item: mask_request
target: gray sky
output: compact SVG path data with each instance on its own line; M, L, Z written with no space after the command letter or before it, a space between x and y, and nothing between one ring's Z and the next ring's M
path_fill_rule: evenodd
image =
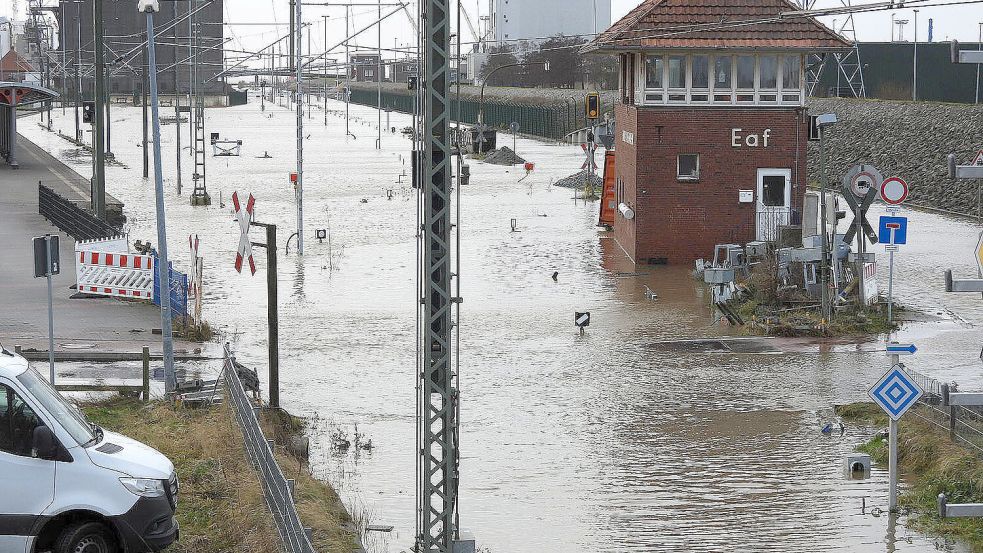
M255 50L274 40L286 32L288 0L225 0L226 21L237 23L259 23L264 25L238 25L227 27L226 36L232 38L231 47ZM923 8L918 15L918 37L920 41L928 40L928 18L934 18L934 41L942 41L954 38L965 42L976 41L979 33L979 23L983 21L983 4L966 4L947 7L940 6ZM344 9L305 5L303 12L304 20L314 22L311 44L314 51L323 51L325 29L320 16L330 15L327 31L329 44L337 43L344 34ZM891 38L891 11L857 15L855 21L858 40L863 41L885 41ZM401 13L390 17L382 26L383 47L406 46L414 40L414 34L408 17ZM352 28L360 29L375 20L376 8L372 7L353 7ZM612 0L612 17L617 20L639 4L639 0ZM914 14L912 8L893 11L898 19L910 20L904 31L905 40L910 40L914 31ZM25 11L27 0L0 0L0 15L9 16L13 11L13 4L18 3L21 14ZM355 42L362 46L373 47L378 43L374 29L359 36ZM464 6L474 19L477 6L487 11L488 0L464 0ZM106 5L123 7L131 3L135 9L136 0L106 0ZM819 0L817 8L841 6L840 0ZM465 28L463 35L464 40L471 40L471 33ZM837 26L843 25L844 17L835 17ZM834 18L825 18L824 22L832 27ZM953 0L929 0L924 3L934 3ZM859 0L856 4L870 3L874 0ZM56 0L45 0L51 6ZM410 11L415 14L415 6L410 6ZM392 8L383 8L384 13Z

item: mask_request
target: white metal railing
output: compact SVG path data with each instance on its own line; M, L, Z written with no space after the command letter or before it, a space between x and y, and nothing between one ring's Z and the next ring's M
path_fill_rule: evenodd
M253 405L247 396L237 371L234 357L227 343L224 349L224 361L223 372L229 398L236 419L242 432L247 456L260 477L266 501L281 539L284 549L288 553L314 553L309 531L301 522L294 503L294 481L286 479L275 458L272 441L267 439L263 433L256 415L259 408Z

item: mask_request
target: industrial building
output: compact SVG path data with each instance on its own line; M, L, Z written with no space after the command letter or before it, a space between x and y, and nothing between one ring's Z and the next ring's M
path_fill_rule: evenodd
M28 54L29 48L24 31L24 26L23 22L12 21L6 17L0 17L0 57L5 56L12 48L23 56Z
M380 54L357 54L350 57L350 77L357 82L377 82L380 78L380 73L384 73L385 65L381 65L384 70L380 71ZM382 81L386 80L384 75L381 75Z
M782 227L795 224L804 201L809 120L806 110L805 60L808 54L849 49L852 44L814 19L805 17L772 22L714 27L721 22L750 21L777 16L790 5L783 0L749 0L740 4L715 0L647 0L585 47L583 51L617 54L620 60L620 103L616 107L615 240L635 263L685 263L712 255L716 244L775 241ZM659 31L697 23L699 30L669 34Z
M155 17L155 27L160 30L157 36L156 54L159 71L159 89L162 96L188 93L191 76L188 63L191 53L189 39L195 35L194 31L200 32L197 80L203 83L207 104L225 103L227 91L225 80L220 74L224 66L223 43L224 39L223 0L213 0L209 3L199 1L161 3L161 10ZM104 1L103 17L108 83L107 89L115 102L141 94L144 57L141 53L126 58L126 62L114 63L116 59L138 47L146 40L146 16L138 11L134 2L123 0ZM92 0L80 0L76 2L65 2L55 13L58 24L59 43L65 46L69 79L74 75L73 69L79 61L84 69L95 63L92 48L94 31ZM85 97L92 97L94 86L90 71L82 70L82 89ZM195 29L190 28L188 18L171 27L175 18L180 19L188 13L189 6L204 7L194 15Z
M572 36L583 35L587 38L591 38L611 25L611 0L495 0L493 17L495 41L500 44L521 41L540 41L557 35Z

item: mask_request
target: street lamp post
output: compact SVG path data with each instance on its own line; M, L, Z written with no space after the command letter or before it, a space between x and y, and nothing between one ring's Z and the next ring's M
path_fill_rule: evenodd
M914 46L913 53L913 84L912 97L913 101L917 101L917 50L918 40L917 29L918 31L917 22L918 9L914 9L914 37L913 42Z
M522 66L535 65L542 63L544 67L544 70L548 72L550 69L550 65L549 60L545 62L520 62L504 65L496 68L487 75L483 81L480 91L479 107L478 122L479 126L484 125L484 92L486 84L495 73L503 69Z
M824 321L824 328L832 317L832 299L829 288L829 253L831 249L828 238L827 223L827 184L829 179L828 166L826 159L826 136L829 130L837 121L835 114L824 114L817 117L817 126L819 127L820 137L821 190L820 201L820 221L822 232L821 291L822 317ZM832 234L835 235L835 222Z
M978 104L980 103L980 69L981 65L977 64L976 82L976 86L975 103ZM978 50L983 50L983 22L979 22L979 29Z

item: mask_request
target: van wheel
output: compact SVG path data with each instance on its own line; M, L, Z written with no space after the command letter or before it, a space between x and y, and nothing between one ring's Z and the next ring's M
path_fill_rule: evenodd
M54 553L117 553L117 547L114 539L103 524L96 522L83 522L70 525L63 530L59 536L55 545Z

